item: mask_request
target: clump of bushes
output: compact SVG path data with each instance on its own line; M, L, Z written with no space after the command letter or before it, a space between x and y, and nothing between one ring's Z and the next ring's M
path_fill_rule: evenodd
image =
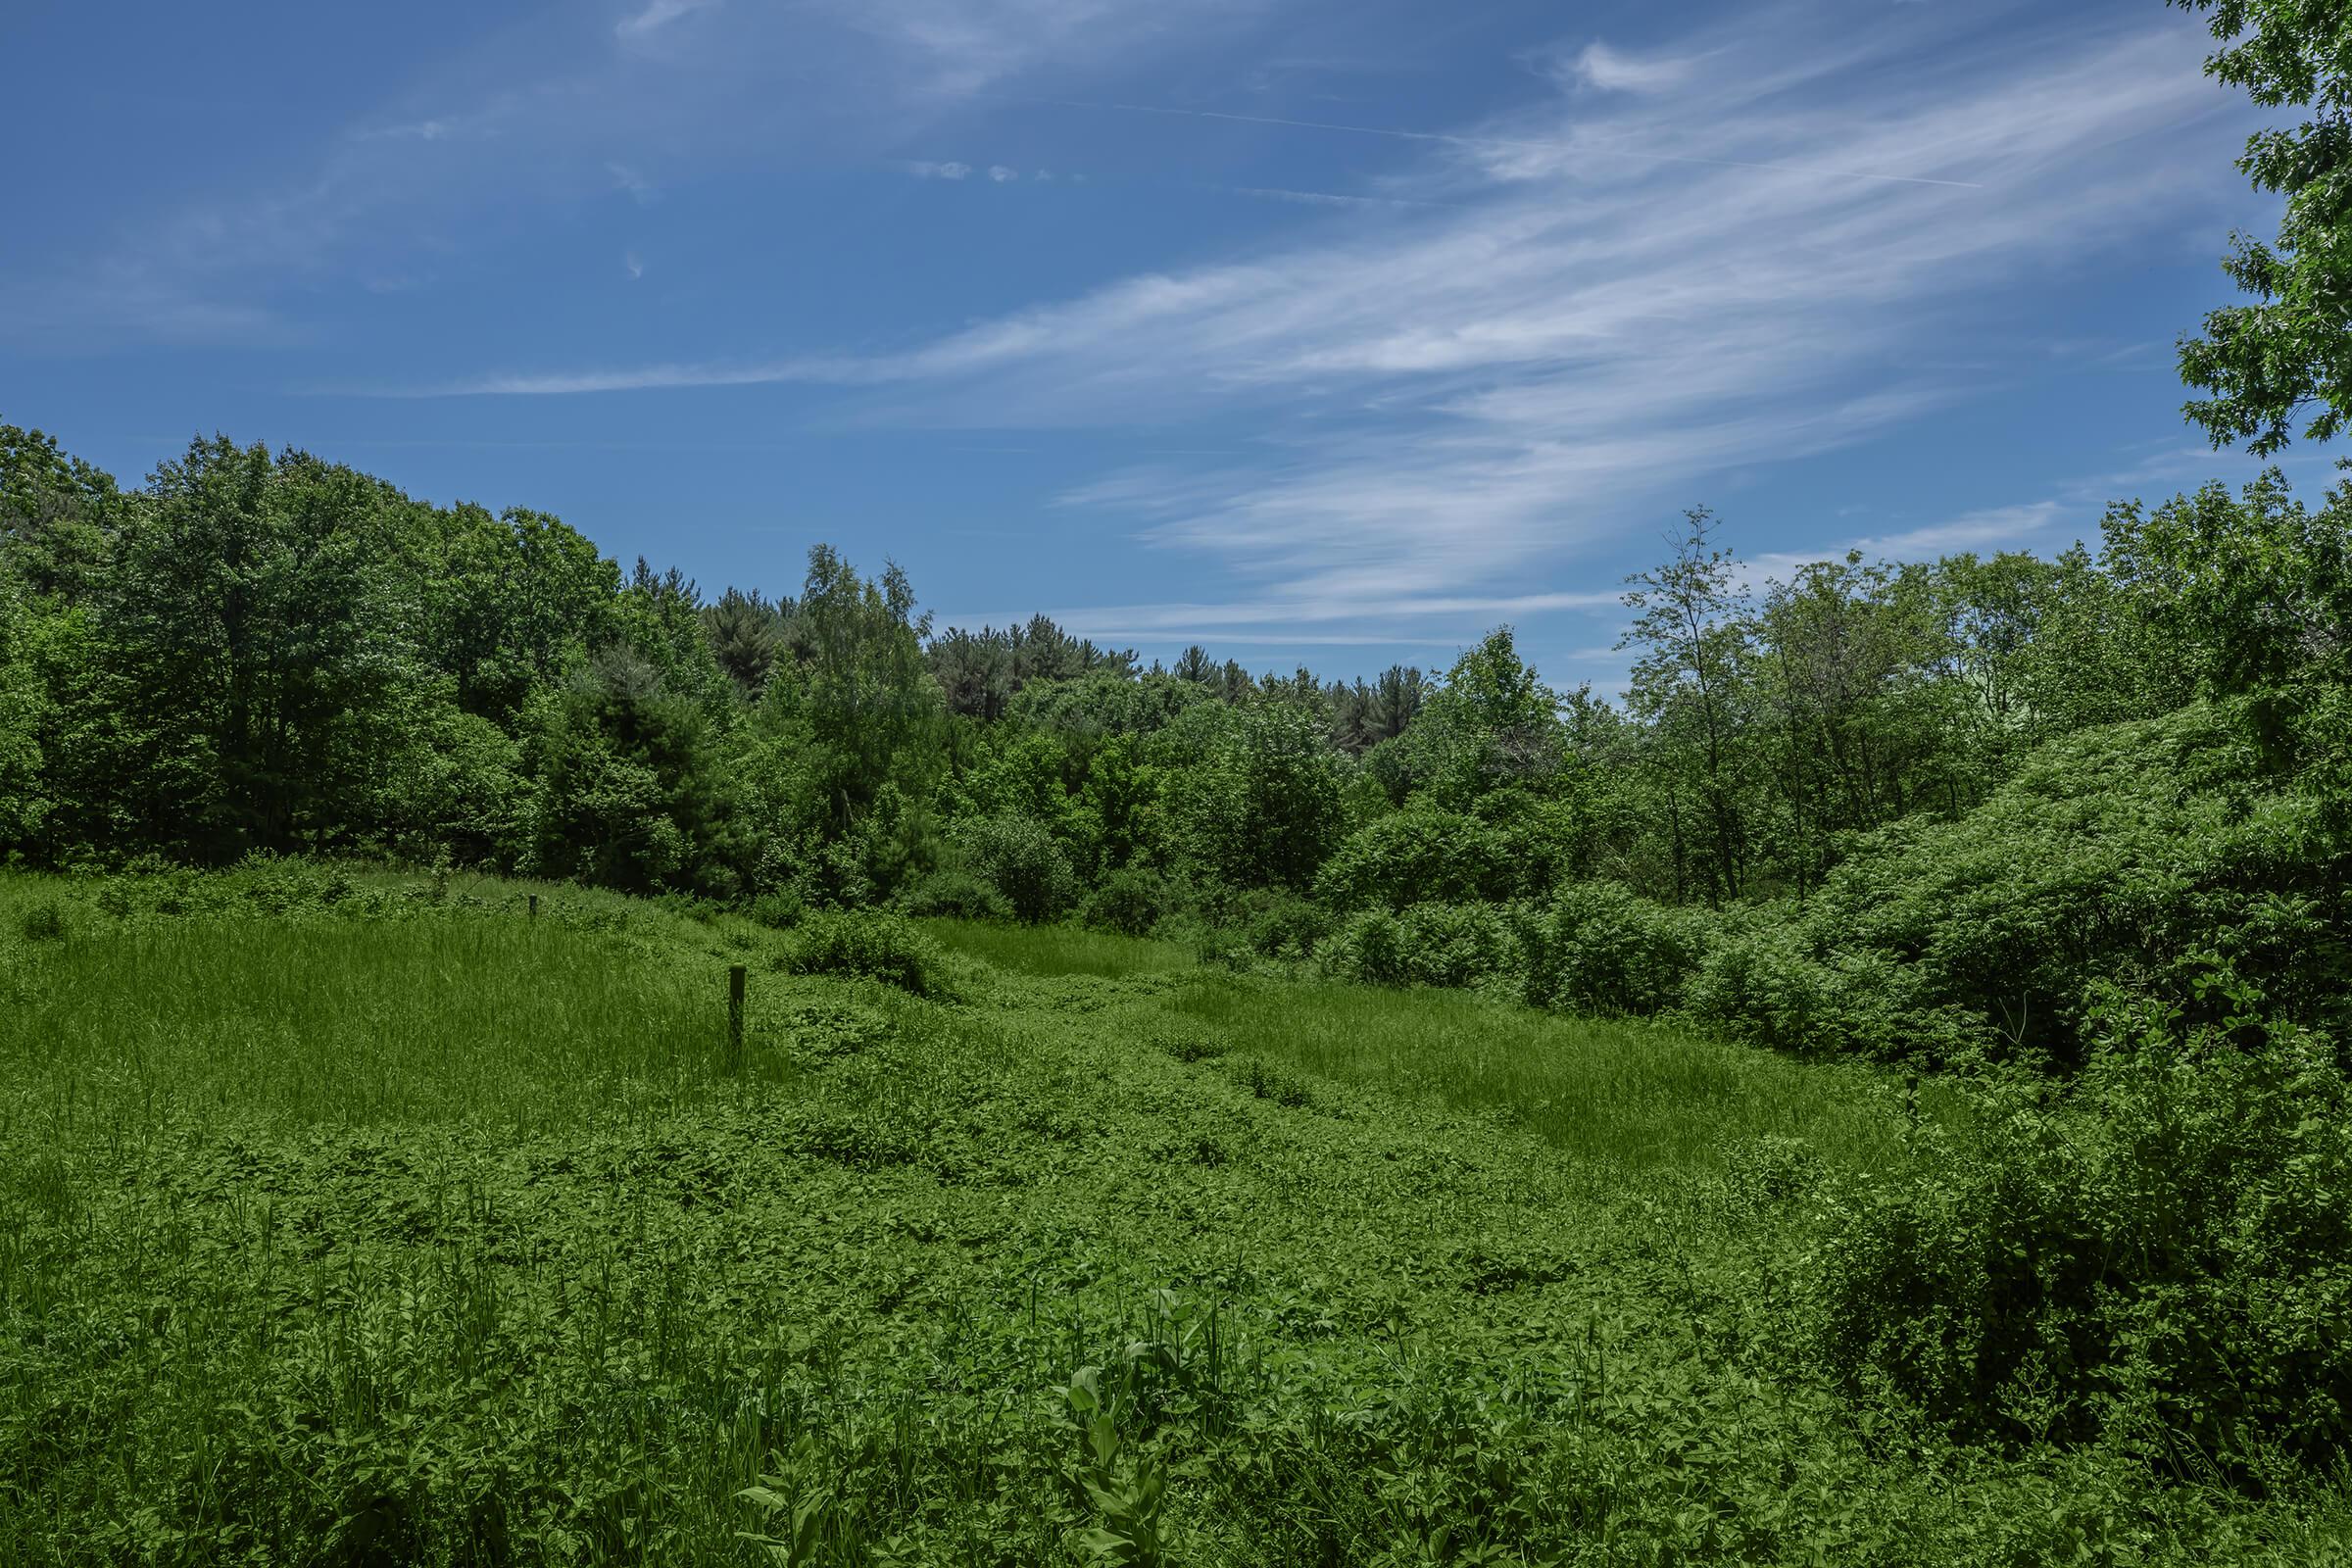
M1420 904L1396 913L1377 908L1360 911L1344 922L1325 943L1319 956L1327 974L1362 983L1401 987L1518 987L1521 960L1511 910L1499 906Z
M908 913L924 916L945 916L969 919L1011 919L1013 907L997 888L962 866L953 865L937 868L918 882L905 899Z
M150 857L132 861L101 885L95 898L100 909L113 916L286 915L332 913L343 916L373 917L397 915L406 900L388 889L363 887L345 867L295 857L254 851L229 868L206 869L172 865ZM428 890L435 902L446 896L445 877Z
M1149 935L1170 909L1167 889L1161 879L1143 869L1129 868L1110 872L1083 906L1083 922L1093 928L1137 937Z
M1846 1200L1835 1211L1823 1264L1824 1342L1832 1367L1854 1396L1900 1401L1970 1441L2121 1444L2179 1470L2258 1480L2283 1476L2296 1461L2327 1468L2352 1455L2352 1091L2325 1039L2287 1026L2266 1031L2244 1020L2184 1030L2177 1010L2108 1000L2082 1080L2062 1102L2034 1087L1993 1092L1973 1137L1930 1148L1917 1173Z
M1030 924L1057 920L1075 908L1082 888L1067 853L1047 828L1029 817L1002 815L968 820L957 828L956 847L971 875L994 890L1014 917Z
M946 961L940 950L903 917L881 911L812 911L802 921L780 966L794 973L822 973L877 979L920 997L943 998L953 994Z
M770 929L785 930L797 926L805 911L805 904L798 892L788 887L760 894L747 906L746 914L756 922Z
M1982 1022L1957 1032L1984 1052L2029 1064L2070 1067L2080 1058L2093 982L2110 979L2193 1006L2195 982L2212 951L2264 994L2269 1014L2341 1032L2352 1019L2352 904L2346 904L2346 845L2323 796L2267 770L2236 710L2202 702L2154 719L2091 727L2038 748L1982 806L1947 823L1910 818L1859 839L1795 920L1808 956L1873 963L1844 987L1858 997L1883 991L1883 1032L1916 1037L1960 1013ZM1816 975L1807 983L1834 993L1837 977Z
M1312 956L1332 927L1328 911L1310 900L1274 889L1256 890L1242 903L1242 930L1248 949L1258 957L1281 960L1302 960Z
M1322 866L1314 883L1319 900L1342 911L1376 906L1397 912L1417 903L1475 903L1507 896L1512 884L1512 862L1505 837L1481 819L1458 812L1417 808L1385 816L1349 834Z
M1532 1005L1598 1014L1647 1016L1676 1006L1685 985L1706 951L1710 935L1705 916L1661 906L1611 883L1584 882L1563 886L1548 906L1526 913L1517 921L1522 998Z
M22 911L19 921L20 934L26 942L63 942L69 934L71 922L64 902L53 899L34 904Z
M1886 992L1898 986L1901 977L1865 955L1817 956L1798 928L1767 918L1724 932L1692 967L1683 991L1684 1016L1722 1037L1774 1050L1822 1053L1855 1051L1873 1054L1894 1054L1898 1044Z
M1417 903L1394 911L1375 906L1344 918L1320 951L1324 969L1335 977L1377 985L1482 988L1505 994L1537 1006L1617 1015L1649 1015L1675 1006L1709 939L1706 916L1668 908L1609 884L1584 883L1564 887L1549 904Z

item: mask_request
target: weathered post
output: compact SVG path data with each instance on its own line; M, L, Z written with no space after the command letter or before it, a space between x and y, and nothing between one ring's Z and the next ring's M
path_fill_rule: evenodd
M1904 1093L1904 1101L1906 1120L1910 1128L1915 1129L1919 1126L1919 1110L1918 1100L1920 1077L1916 1070L1907 1074Z
M745 965L737 964L729 967L729 989L728 1021L729 1035L726 1064L729 1073L740 1072L743 1063L745 1004L747 970Z
M529 894L527 898L527 907L529 917L535 920L539 900L537 894Z

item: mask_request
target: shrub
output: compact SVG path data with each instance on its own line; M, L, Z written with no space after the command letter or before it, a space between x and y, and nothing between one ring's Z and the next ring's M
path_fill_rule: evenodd
M947 866L933 871L917 882L906 897L909 913L972 919L1004 919L1012 917L1012 906L995 886L961 867Z
M1496 981L1516 982L1520 973L1520 957L1510 911L1494 906L1424 904L1407 907L1400 916L1406 951L1420 984L1445 987L1478 987Z
M1403 928L1398 916L1383 908L1365 909L1344 921L1325 943L1319 956L1324 970L1333 976L1364 984L1400 987L1414 983L1406 960Z
M2352 1092L2323 1039L2286 1028L2242 1048L2223 1029L2180 1030L2178 1012L2108 1004L2101 1039L2073 1094L2056 1105L2019 1089L1991 1096L1979 1134L1966 1144L1934 1146L1917 1173L1843 1204L1825 1254L1823 1337L1831 1362L1851 1395L1900 1399L1971 1440L2119 1442L2183 1469L2214 1465L2241 1480L2269 1475L2290 1459L2327 1466L2352 1450Z
M1714 939L1685 983L1680 1012L1689 1022L1729 1039L1776 1050L1812 1053L1854 1053L1885 1058L1908 1057L1947 1063L1979 1060L1993 1054L1997 1038L1989 1021L1955 1003L1931 1001L1929 977L1890 955L1866 949L1817 954L1798 926L1765 923L1725 932Z
M1044 826L1026 817L1007 815L968 820L957 828L956 842L972 874L995 889L1015 917L1030 924L1054 920L1068 912L1078 900L1079 884L1068 856Z
M285 913L300 909L329 907L352 898L357 886L346 869L293 857L254 851L219 878L221 886L249 905L271 913Z
M1324 946L1321 956L1327 973L1358 982L1393 986L1480 987L1505 982L1517 990L1522 970L1512 909L1497 906L1421 904L1395 914L1379 909L1364 910L1343 923Z
M1085 904L1083 917L1089 927L1139 937L1151 933L1167 910L1166 889L1160 880L1149 872L1136 869L1124 869L1111 872Z
M66 906L60 901L48 900L29 906L22 912L19 923L21 935L28 942L61 942L69 935L70 923Z
M917 996L940 997L949 992L944 959L938 949L904 917L875 911L817 911L806 916L781 966L795 973L825 973L867 977L891 984Z
M1525 1000L1533 1005L1590 1013L1646 1015L1674 1006L1708 944L1704 917L1665 907L1613 884L1587 882L1561 888L1547 908L1531 913L1520 922Z
M798 893L788 888L762 894L754 900L747 909L748 916L760 925L777 930L789 929L798 924L805 911L804 902Z
M1303 959L1311 956L1331 928L1328 912L1310 900L1267 889L1252 896L1242 904L1244 937L1250 952L1263 958Z
M1397 911L1417 903L1470 903L1506 896L1512 877L1504 837L1480 819L1457 812L1413 808L1381 818L1349 835L1324 864L1314 883L1318 899L1341 910L1377 906Z
M1835 1006L1833 978L1829 969L1809 954L1795 932L1787 926L1768 925L1727 933L1708 953L1688 981L1687 1016L1728 1038L1774 1049L1794 1051L1825 1044Z
M1874 954L1899 972L1901 1010L1922 1016L1956 1007L1985 1020L1975 1034L2001 1054L2032 1063L2071 1065L2081 1053L2082 1012L2093 981L2113 978L2195 1009L2194 983L2211 949L2264 993L2270 1014L2342 1033L2352 1017L2352 911L2347 847L2323 793L2267 770L2241 714L2228 706L2199 703L2159 718L2088 728L2037 749L2011 781L1966 816L1945 823L1912 819L1862 837L1807 906L1800 922L1809 954Z
M257 851L230 867L211 871L173 865L150 857L132 862L99 886L96 901L103 912L120 917L246 916L261 914L278 916L331 913L339 917L375 917L396 914L411 899L390 889L362 887L345 867ZM446 894L445 872L434 884Z

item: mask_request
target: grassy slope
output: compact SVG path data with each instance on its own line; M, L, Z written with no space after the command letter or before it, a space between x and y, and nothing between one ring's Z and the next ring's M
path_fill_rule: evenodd
M1657 1033L1545 1020L1446 996L1392 997L1201 974L1161 945L940 925L966 966L960 1004L923 1004L877 985L774 973L775 934L550 888L535 925L510 885L432 905L388 888L373 912L108 917L67 885L0 877L0 1562L759 1561L760 1509L736 1495L762 1475L807 1535L790 1561L1088 1561L1087 1531L1137 1534L1155 1483L1182 1562L1937 1562L2339 1560L2344 1522L2157 1492L2090 1455L1965 1456L1837 1405L1807 1371L1798 1322L1806 1147L1837 1167L1901 1158L1900 1117L1884 1083ZM749 1066L720 1072L724 964L754 966ZM20 941L24 910L65 898L64 941ZM1096 1448L1082 1444L1072 1383L1112 1407Z

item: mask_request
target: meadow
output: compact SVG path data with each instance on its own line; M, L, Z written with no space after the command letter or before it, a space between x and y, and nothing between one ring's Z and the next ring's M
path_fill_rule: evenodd
M0 1559L31 1565L118 1563L2333 1563L2352 1545L2352 1509L2322 1482L2265 1495L2169 1477L2100 1446L1960 1446L1898 1412L1842 1398L1820 1369L1810 1285L1822 1215L1951 1130L1958 1104L1855 1062L1805 1062L1645 1025L1580 1022L1446 992L1382 993L1202 966L1175 944L943 920L883 934L916 961L912 988L859 975L861 947L727 914L552 885L340 872L285 862L237 874L0 879ZM725 968L751 970L744 1061L728 1068Z

